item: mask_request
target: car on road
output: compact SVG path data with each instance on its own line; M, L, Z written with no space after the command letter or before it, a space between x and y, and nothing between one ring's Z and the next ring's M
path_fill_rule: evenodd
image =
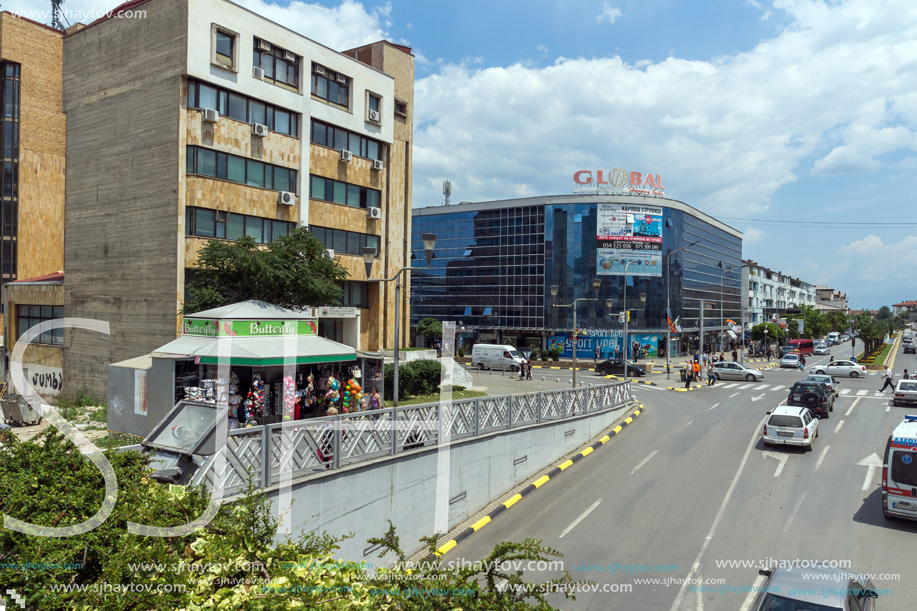
M844 569L834 568L826 563L785 562L780 564L773 571L764 569L759 570L759 574L768 578L751 607L752 611L875 611L878 595L870 578L866 575L854 573Z
M792 445L805 447L811 451L814 438L818 436L818 419L814 417L808 408L796 406L781 405L774 408L773 412L768 412L769 416L763 428L762 439L765 446L778 445Z
M904 354L917 354L917 345L916 345L912 343L910 344L906 344L904 347Z
M829 418L829 411L833 411L833 406L835 397L832 391L827 385L822 382L810 381L799 381L794 383L789 392L787 400L787 404L793 406L802 406L808 408L817 418Z
M624 365L622 359L608 359L598 364L595 369L596 373L603 375L624 375ZM640 366L635 365L631 363L627 363L627 375L630 377L640 377L646 375L646 369Z
M902 342L905 344L909 344L913 343L913 339L909 336L905 336L904 338L903 336Z
M822 382L826 384L836 397L839 395L839 388L840 382L836 378L827 375L809 374L803 381L809 381Z
M744 380L750 382L758 381L764 379L764 373L757 369L750 368L736 362L719 362L714 365L714 371L718 380Z
M813 354L816 355L825 355L829 354L829 349L827 346L823 345L819 345L814 348Z
M843 360L829 362L827 365L816 365L809 368L809 372L821 375L842 376L847 376L853 378L862 376L864 377L868 375L866 368L862 365L851 361Z
M888 437L884 453L882 485L882 502L883 514L886 519L899 518L917 520L917 415L907 415Z
M893 399L893 405L898 406L904 404L908 404L917 403L917 380L902 380L898 381Z
M794 349L794 347L789 345L783 345L779 347L779 354L781 357L786 354L792 352Z
M800 354L790 353L784 355L780 360L780 368L799 368L800 364Z

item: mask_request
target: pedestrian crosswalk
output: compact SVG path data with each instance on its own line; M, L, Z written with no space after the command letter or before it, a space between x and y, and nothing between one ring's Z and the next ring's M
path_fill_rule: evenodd
M765 391L772 392L779 391L788 392L790 387L784 384L774 384L774 385L758 383L733 382L729 383L718 382L715 386L717 388L742 390L753 389L756 391ZM886 396L882 392L865 389L856 390L851 388L842 388L839 393L842 396L850 396L863 397L867 396L874 397L879 397Z

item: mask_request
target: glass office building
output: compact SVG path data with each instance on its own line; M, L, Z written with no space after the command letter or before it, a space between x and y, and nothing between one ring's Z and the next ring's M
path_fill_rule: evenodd
M463 343L494 342L544 348L561 345L565 354L570 353L575 302L578 352L591 355L598 346L603 356L627 347L630 356L652 357L664 355L667 324L667 297L672 320L677 319L681 331L672 334L672 355L696 348L703 301L704 345L731 351L736 334L731 327L742 320L741 265L742 233L682 202L658 197L590 194L539 197L413 209L412 250L423 253L421 234L436 233L437 239L432 269L414 269L411 290L411 324L426 318L456 322L461 329ZM629 311L628 342L623 342L623 311Z

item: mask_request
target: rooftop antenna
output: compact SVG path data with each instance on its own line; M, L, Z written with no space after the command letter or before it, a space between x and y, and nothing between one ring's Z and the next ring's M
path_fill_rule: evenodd
M62 11L61 6L64 0L51 0L52 13L51 20L51 27L58 30L62 31L66 30L62 22Z
M447 180L443 180L443 192L444 198L443 205L447 206L450 205L451 187L451 181Z

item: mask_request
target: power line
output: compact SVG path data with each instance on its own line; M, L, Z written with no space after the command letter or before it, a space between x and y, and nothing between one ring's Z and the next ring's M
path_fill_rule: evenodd
M906 228L908 229L917 227L917 222L887 222L865 221L854 222L824 221L786 220L757 219L733 217L717 217L723 220L747 222L753 224L790 225L804 227L816 227L836 229L851 228Z

